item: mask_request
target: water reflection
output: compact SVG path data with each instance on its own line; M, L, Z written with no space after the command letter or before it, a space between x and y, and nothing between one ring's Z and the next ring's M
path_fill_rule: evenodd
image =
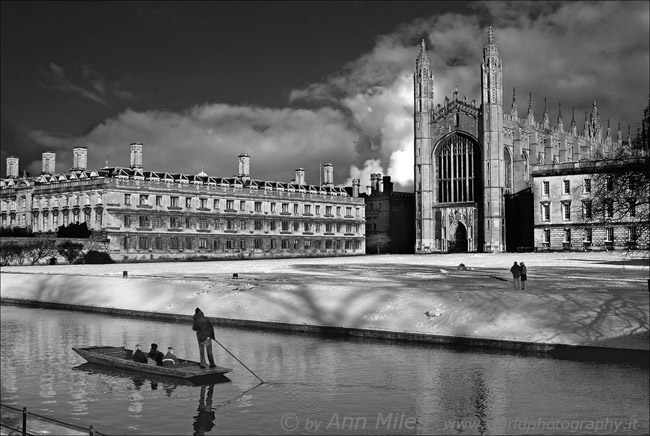
M200 398L196 416L194 416L194 436L202 436L207 432L211 431L215 425L214 421L216 416L212 405L214 390L214 384L207 386L204 385L200 387ZM207 398L206 395L206 389L207 387Z
M473 399L475 411L475 415L479 421L478 430L481 435L485 434L487 430L488 409L490 392L489 394L489 389L483 377L483 371L476 371L472 381L473 395Z
M280 421L285 414L294 414L303 426L307 417L322 421L321 431L335 414L368 424L365 428L352 429L364 433L445 434L452 432L444 423L449 420L468 420L478 424L468 433L479 434L521 433L517 429L495 428L494 423L516 419L592 419L648 417L648 371L646 366L616 363L596 363L517 354L460 351L452 348L389 344L375 341L343 340L218 328L218 339L266 382L257 389L257 380L223 351L215 350L216 363L234 369L226 383L195 386L176 379L168 379L100 367L86 363L70 368L83 361L70 348L87 345L130 345L137 343L173 344L179 357L197 360L196 340L190 325L116 318L102 315L1 306L2 339L0 368L2 403L38 408L42 413L86 426L92 423L99 432L121 434L165 433L178 434L286 433ZM381 428L379 415L416 417L417 429ZM649 430L646 418L636 433ZM294 434L309 432L301 426ZM320 433L337 433L334 427Z

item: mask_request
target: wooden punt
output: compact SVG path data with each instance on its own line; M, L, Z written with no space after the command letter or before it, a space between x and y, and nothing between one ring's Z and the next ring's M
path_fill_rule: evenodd
M132 361L131 357L134 351L123 347L103 346L91 346L93 347L71 348L78 354L90 363L142 373L171 378L187 380L193 383L208 381L213 378L217 379L232 371L232 369L218 366L215 368L206 367L201 369L199 362L178 358L179 364L171 366L158 366Z

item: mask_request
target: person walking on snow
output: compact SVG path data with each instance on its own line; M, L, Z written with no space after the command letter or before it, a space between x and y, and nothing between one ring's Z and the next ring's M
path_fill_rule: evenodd
M193 326L192 328L196 333L200 354L200 367L205 369L205 351L207 348L208 359L210 364L210 368L216 368L213 355L211 339L216 339L213 327L208 319L204 315L200 308L197 307L193 319Z
M521 286L521 280L520 282L521 272L521 268L517 263L516 260L510 270L513 276L513 283L514 289L515 291L520 290Z
M523 262L520 263L521 273L521 290L526 290L527 272L527 268Z

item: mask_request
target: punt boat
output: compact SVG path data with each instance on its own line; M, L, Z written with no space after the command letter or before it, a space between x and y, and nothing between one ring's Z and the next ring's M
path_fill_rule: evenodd
M159 366L136 362L132 360L133 350L127 349L123 347L103 346L90 346L92 347L72 348L75 352L89 362L98 365L165 377L185 380L192 383L207 382L213 379L225 378L224 374L232 371L232 369L218 366L215 368L206 367L201 369L199 362L178 358L179 364L171 366Z

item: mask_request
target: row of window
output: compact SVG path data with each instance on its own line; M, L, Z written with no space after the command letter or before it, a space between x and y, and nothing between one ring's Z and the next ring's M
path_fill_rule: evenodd
M582 218L588 220L593 218L593 208L591 200L582 200ZM567 221L571 220L571 201L560 201L561 211L562 220ZM613 218L614 212L614 204L613 200L603 200L603 214L604 218ZM550 221L550 212L551 202L541 202L541 217L542 221ZM626 212L631 217L636 217L636 201L633 199L629 199Z
M52 208L78 206L91 204L91 194L75 194L73 195L63 195L60 200L59 197L47 198L34 198L33 201L32 208L45 208L54 207ZM27 200L25 197L21 197L17 200L2 200L1 205L1 211L15 210L19 204L22 210L26 210L27 206Z
M203 209L208 209L211 204L213 210L220 209L221 204L225 206L224 210L235 210L246 211L247 204L251 201L226 199L227 200L214 199L210 202L208 198L198 198L198 208ZM192 208L194 203L194 197L186 197L170 196L169 201L169 207L180 207L183 198L185 208ZM280 203L281 213L289 213L300 214L300 204ZM146 206L150 205L149 194L141 194L139 197L139 205ZM255 212L263 212L264 201L252 201ZM303 214L312 214L312 205L308 204L304 204L302 210ZM155 195L155 206L163 206L163 196ZM269 202L269 211L273 213L277 212L277 202ZM131 205L131 198L133 194L124 194L124 205ZM333 206L325 206L325 215L333 215ZM345 208L345 216L352 217L352 207L349 206ZM315 205L313 210L316 215L321 215L321 205ZM342 216L342 206L336 206L336 216ZM355 216L359 218L360 208L356 206L355 211Z
M60 214L51 214L41 213L37 216L33 214L33 219L32 224L35 231L40 231L55 230L61 225L67 226L71 223L78 223L82 222L80 217L83 217L83 221L91 225L91 211L88 209L83 209L81 214L78 209L69 214L67 210ZM25 214L21 214L21 220L16 220L16 214L3 214L0 223L4 227L12 227L18 225L25 227L27 223ZM102 226L102 214L98 213L95 216L95 224L98 228Z
M212 228L216 229L235 230L268 230L273 231L278 229L278 223L281 230L287 232L291 231L320 232L323 227L323 223L314 223L307 221L303 222L293 221L277 221L273 220L267 221L259 220L229 219L225 219L223 223L219 218L214 219L204 218L194 219L190 217L183 217L177 216L168 217L141 215L137 217L138 227L147 228L195 228L195 224L197 229L206 230ZM355 233L359 233L359 225L350 223L333 223L329 222L324 224L324 231L328 233L336 231L336 232ZM132 216L124 215L124 227L128 228L132 226L134 221Z
M632 242L636 241L638 237L638 232L636 227L632 226L627 228L627 241ZM593 229L589 228L582 229L582 242L587 243L592 243ZM614 227L607 227L605 230L605 242L614 242ZM567 228L563 230L564 234L563 243L572 243L572 228ZM551 229L543 229L543 244L550 244L551 240Z
M195 250L211 250L215 251L232 250L274 250L278 249L291 250L307 250L312 249L341 250L344 246L344 250L361 250L361 244L359 240L313 240L306 239L302 240L296 239L254 239L250 240L240 239L228 239L224 240L204 238L189 238L173 237L165 239L161 237L148 237L138 236L137 241L137 249L142 250ZM124 236L122 242L122 249L128 249L133 248L134 236Z
M587 194L592 193L592 187L591 178L584 178L582 185L582 193ZM571 194L571 181L564 179L562 182L562 194L567 195ZM550 196L550 181L544 180L542 182L541 191L543 196ZM615 181L613 177L607 177L606 182L606 191L613 191ZM633 178L630 178L627 183L628 183L628 187L627 187L630 191L634 191L635 187L635 182Z
M562 194L567 195L571 194L571 180L562 180ZM591 193L591 178L584 178L582 186L582 192L586 194ZM550 181L542 181L542 187L541 191L543 196L550 196Z

